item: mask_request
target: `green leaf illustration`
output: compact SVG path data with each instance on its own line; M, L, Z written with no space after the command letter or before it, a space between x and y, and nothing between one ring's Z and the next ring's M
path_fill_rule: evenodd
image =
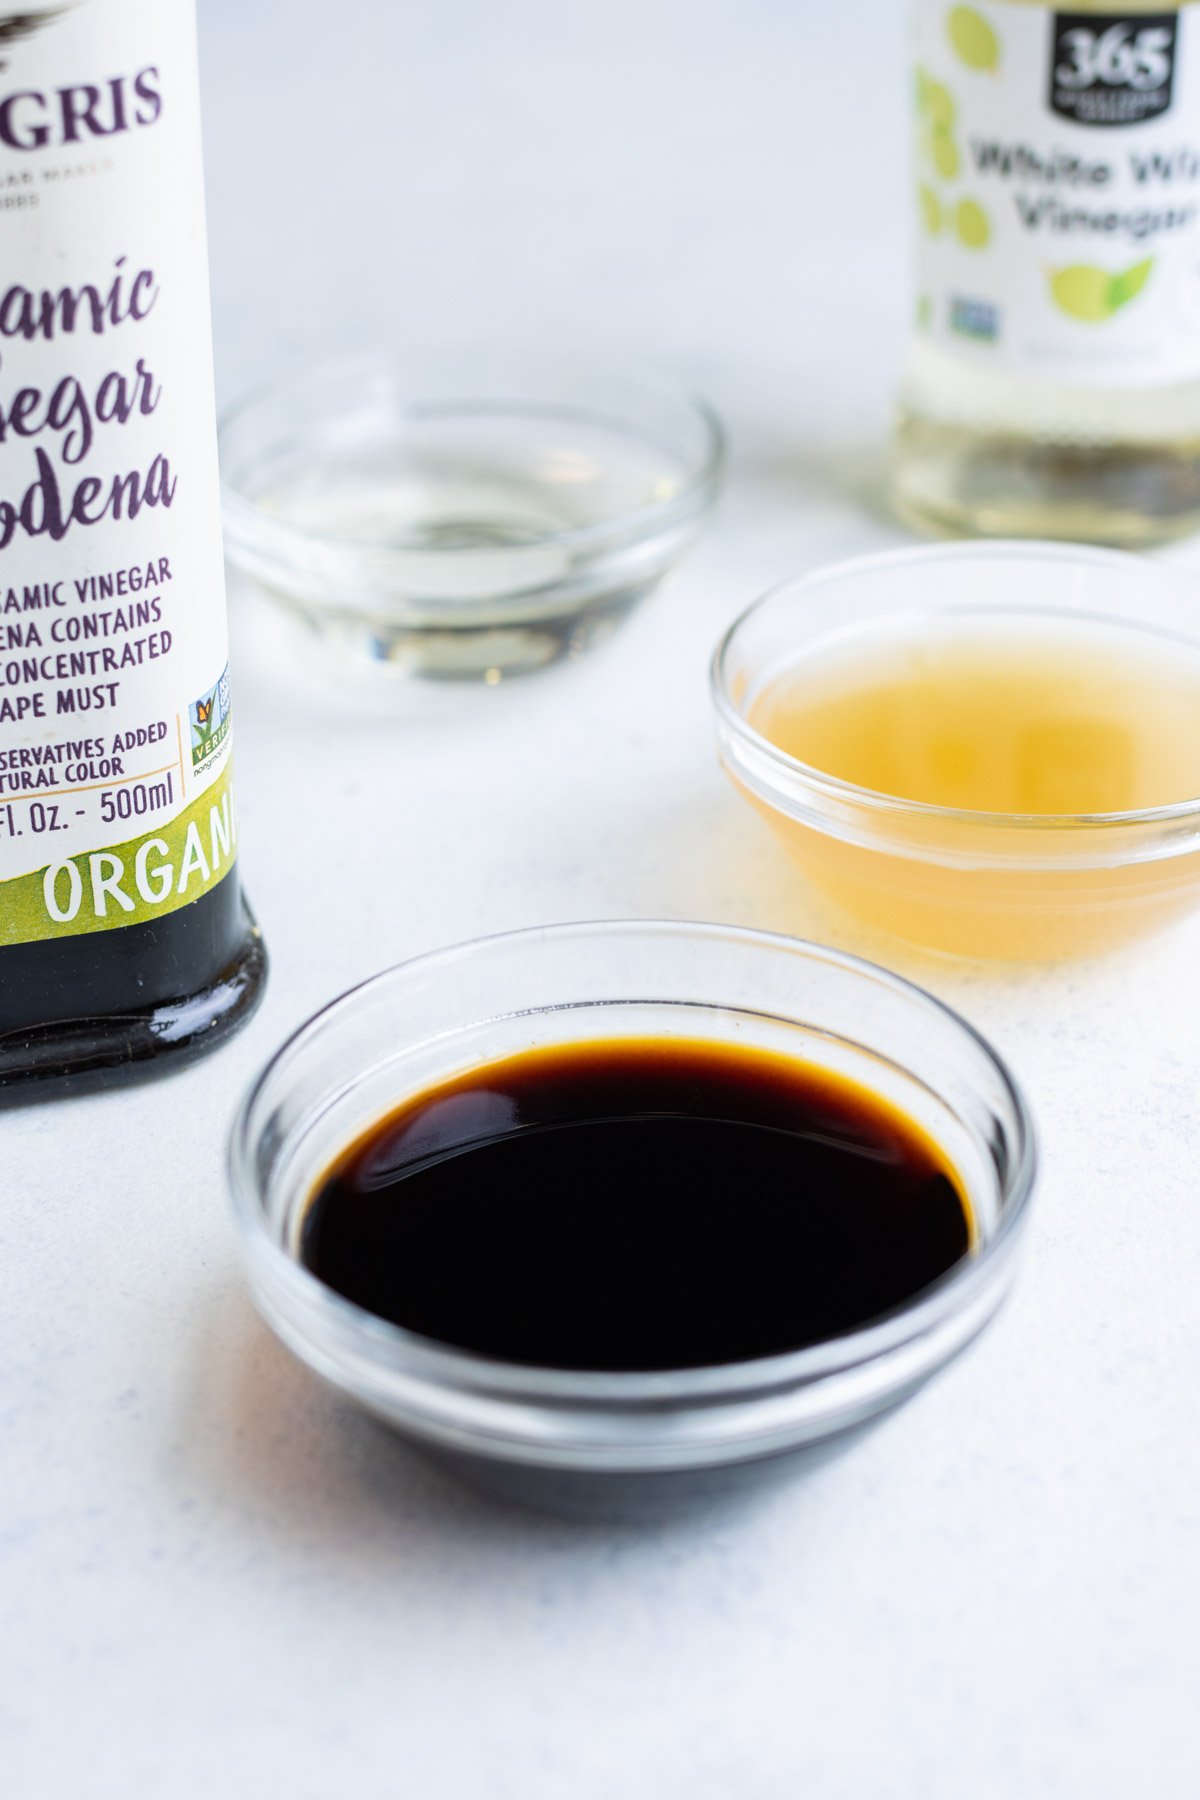
M1115 311L1135 298L1144 288L1154 266L1154 258L1149 258L1113 278L1110 287L1110 307Z
M973 71L991 73L999 67L1001 46L997 34L987 19L969 6L959 5L953 8L947 17L946 28L951 45L962 62Z

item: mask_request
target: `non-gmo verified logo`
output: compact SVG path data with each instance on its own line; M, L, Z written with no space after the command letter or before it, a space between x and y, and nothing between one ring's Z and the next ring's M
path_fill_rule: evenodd
M1000 312L993 304L985 301L952 295L949 305L949 328L955 334L980 343L996 343L1000 335Z
M1091 127L1137 126L1166 112L1172 105L1179 17L1177 13L1137 13L1126 20L1108 13L1055 12L1051 21L1050 54L1050 106L1060 117Z
M230 690L228 664L216 685L190 704L189 711L193 768L199 767L213 757L229 735L230 727Z

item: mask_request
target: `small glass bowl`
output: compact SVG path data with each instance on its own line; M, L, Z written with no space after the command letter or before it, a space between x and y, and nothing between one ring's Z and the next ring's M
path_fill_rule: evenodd
M1015 640L1118 644L1137 654L1166 647L1195 663L1200 683L1200 584L1193 575L1118 552L1047 543L1005 541L925 547L877 555L813 572L774 589L740 616L717 648L711 672L719 755L734 783L776 829L813 884L873 928L943 954L1050 961L1100 951L1168 924L1200 901L1200 797L1148 810L1081 815L984 813L918 803L846 782L788 755L748 722L763 694L782 677L831 657L844 669L848 647L871 654L892 641L933 644L973 630L1011 633Z
M552 1509L603 1513L688 1499L846 1435L907 1397L979 1332L1010 1286L1034 1176L1034 1139L1026 1105L1000 1059L966 1023L921 990L868 963L791 939L728 927L682 923L615 922L552 927L471 942L400 965L350 992L308 1022L272 1059L244 1102L233 1126L230 1167L235 1212L257 1306L285 1343L315 1371L418 1444L491 1489ZM520 1366L449 1348L383 1321L335 1293L299 1264L297 1244L307 1201L332 1161L370 1124L429 1084L489 1060L548 1043L673 1035L757 1046L835 1071L878 1094L925 1128L955 1167L973 1208L977 1245L954 1269L892 1314L850 1334L791 1354L721 1367L609 1375Z
M598 642L657 583L698 533L715 501L723 465L724 431L707 405L654 373L546 358L442 355L402 360L372 357L311 368L251 393L226 414L220 429L224 529L229 557L295 618L357 657L388 668L434 676L490 677L532 670Z

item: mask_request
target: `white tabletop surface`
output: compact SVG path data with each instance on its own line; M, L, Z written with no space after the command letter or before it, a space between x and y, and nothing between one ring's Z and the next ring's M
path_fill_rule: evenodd
M708 390L733 431L733 474L720 520L680 574L591 660L500 689L337 698L288 661L264 617L235 593L233 624L244 873L273 955L270 993L254 1024L217 1056L163 1084L4 1118L4 1366L0 1402L0 1762L7 1796L470 1800L1108 1800L1191 1800L1198 1790L1198 1194L1200 921L1102 963L1021 974L893 957L974 1019L1012 1059L1033 1097L1044 1140L1044 1182L1021 1279L1008 1307L970 1353L850 1453L768 1498L665 1527L581 1528L496 1509L434 1472L317 1383L260 1325L246 1295L223 1185L223 1137L236 1096L282 1035L346 985L412 952L519 924L613 914L733 920L876 947L816 904L713 761L704 667L719 628L766 584L820 561L903 540L878 499L889 390L905 321L906 88L899 0L827 7L812 0L437 0L201 0L217 362L222 397L301 358L364 342L533 341L649 356Z

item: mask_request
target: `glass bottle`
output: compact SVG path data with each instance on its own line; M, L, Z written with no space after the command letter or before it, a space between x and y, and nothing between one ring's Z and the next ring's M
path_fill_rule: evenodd
M1200 12L1190 0L1079 1L1065 10L1026 0L916 0L915 117L919 246L916 327L902 382L895 444L894 493L899 508L919 523L948 532L1068 538L1140 548L1200 528Z
M237 821L231 780L230 699L215 440L193 0L21 0L21 11L0 18L0 784L0 1102L134 1079L181 1063L217 1044L255 1008L266 968L262 942L242 899L236 866Z

